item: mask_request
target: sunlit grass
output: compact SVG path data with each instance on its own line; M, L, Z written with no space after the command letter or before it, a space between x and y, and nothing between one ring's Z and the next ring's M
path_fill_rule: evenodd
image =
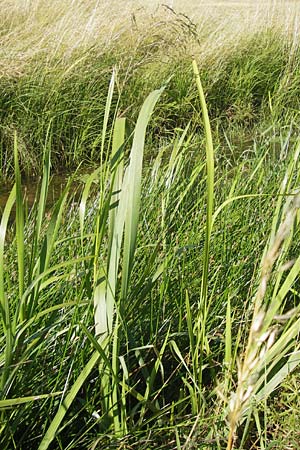
M7 449L139 448L218 449L268 448L275 441L283 449L297 441L297 406L299 303L298 281L299 269L299 126L300 94L297 2L220 1L180 2L175 0L147 7L141 2L76 2L39 2L0 2L0 38L2 42L0 150L1 179L8 178L14 183L0 220L0 448ZM51 209L47 203L52 173L63 168L71 177ZM22 183L24 174L40 173L41 180L32 209L28 212ZM284 414L295 418L289 430ZM76 178L76 193L71 181Z
M236 2L234 8L211 4L190 15L182 14L180 5L139 8L137 2L126 2L121 14L115 2L108 8L101 1L92 5L83 1L60 4L53 2L50 7L40 0L33 9L31 2L15 2L0 9L3 20L1 71L0 85L2 90L0 117L0 150L1 177L11 177L14 170L13 156L14 134L17 130L20 169L29 174L40 172L42 164L42 150L48 128L51 122L52 164L56 169L62 166L71 171L79 164L92 166L100 161L98 152L102 145L99 131L103 125L107 89L112 67L118 67L118 85L112 100L113 105L120 93L120 109L129 113L128 132L132 131L138 111L149 92L155 89L172 77L149 131L148 141L168 138L175 127L184 128L191 119L193 126L199 126L197 111L197 93L191 88L193 78L190 61L196 59L206 86L206 98L210 106L212 132L218 134L221 129L236 135L233 140L241 134L253 135L253 128L267 129L270 124L285 126L294 121L299 122L299 55L297 14L291 14L293 6L290 2L288 7L279 2L261 6L256 2L249 2L242 7L242 3Z
M86 448L94 442L105 447L105 435L125 440L132 434L155 431L158 442L168 442L171 430L177 430L177 447L215 440L217 448L232 447L237 431L243 430L242 442L247 440L252 411L260 434L257 409L298 363L293 353L285 360L297 336L297 318L289 315L288 301L297 309L297 294L294 285L298 272L298 259L284 278L281 271L274 280L264 265L269 261L273 246L282 247L281 264L298 248L289 230L296 215L297 205L284 207L284 194L290 200L298 181L297 174L298 146L291 157L283 151L281 161L265 145L246 157L236 155L237 163L218 161L215 175L212 166L212 146L205 101L195 65L206 133L207 147L194 143L192 129L179 130L173 141L160 148L152 166L141 177L146 125L163 90L151 93L141 110L132 139L125 142L125 121L116 114L113 126L104 125L102 143L110 148L100 167L85 180L80 204L70 205L70 213L65 213L70 193L68 185L49 216L45 210L50 168L50 135L45 146L43 180L35 212L29 222L24 213L18 164L18 146L15 138L15 185L1 220L1 297L3 354L1 358L2 380L1 414L3 448L11 448L11 435L19 446L46 449L53 443L71 449L80 443ZM15 239L4 243L9 216L13 201L17 201ZM261 317L262 299L265 323L259 331L265 340L254 340L252 329ZM245 369L259 374L253 385L244 386ZM113 106L114 74L106 101L107 113ZM274 294L261 291L266 275L274 286ZM272 343L276 319L284 323L280 336ZM271 230L270 249L262 257L267 235ZM282 241L280 220L290 222ZM255 365L249 359L253 347L259 357ZM260 366L260 353L265 341L264 367ZM261 257L263 262L262 285L258 285ZM243 366L236 364L246 348ZM237 378L237 394L230 399ZM256 291L259 305L251 303ZM125 149L132 142L129 158ZM248 407L253 395L257 403ZM158 433L158 428L165 429L164 436Z

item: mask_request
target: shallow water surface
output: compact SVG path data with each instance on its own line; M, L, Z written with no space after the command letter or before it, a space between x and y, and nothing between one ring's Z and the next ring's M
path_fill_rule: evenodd
M35 177L33 178L26 178L22 179L22 191L24 202L24 204L29 211L37 200L38 202L38 195L41 184L41 177ZM61 174L56 174L52 176L50 182L48 192L47 203L46 205L49 210L58 199L62 193L68 179L68 174L63 173ZM8 197L14 184L10 183L0 187L0 213L2 214L7 201ZM12 215L14 216L15 210L15 206L12 211Z

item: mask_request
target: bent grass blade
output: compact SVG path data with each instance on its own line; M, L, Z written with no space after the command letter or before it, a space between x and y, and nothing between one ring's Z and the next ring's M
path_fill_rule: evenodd
M32 396L24 397L1 400L0 401L0 410L5 409L13 408L18 405L35 401L42 400L55 397L60 395L63 393L61 392L53 392L55 393L43 394Z

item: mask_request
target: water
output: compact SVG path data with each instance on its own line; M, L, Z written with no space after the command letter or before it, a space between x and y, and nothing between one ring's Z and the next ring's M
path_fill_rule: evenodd
M66 185L68 178L68 174L65 173L61 174L56 174L51 177L48 193L46 208L49 209L53 206L58 199L62 193ZM35 178L24 178L22 181L22 191L24 202L29 211L34 204L37 195L39 191L41 182L41 178L37 177ZM2 214L7 201L8 197L13 186L13 184L7 184L0 187L0 213ZM12 216L14 216L15 208L13 208L12 212Z

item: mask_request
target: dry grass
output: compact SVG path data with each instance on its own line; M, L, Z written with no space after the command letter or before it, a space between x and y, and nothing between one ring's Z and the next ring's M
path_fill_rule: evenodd
M246 37L266 27L276 27L285 33L293 33L295 42L299 34L299 22L300 2L285 0L220 1L216 0L184 2L177 0L156 1L126 0L117 1L97 0L92 1L82 0L49 1L43 0L0 0L0 77L21 74L25 71L28 64L42 57L43 61L62 61L66 63L86 51L92 48L100 55L119 45L134 49L147 36L156 37L156 45L168 38L167 35L171 33L173 38L171 41L174 51L181 48L182 35L190 34L188 49L185 41L185 50L203 60L210 58L216 59L220 53L230 52ZM195 24L196 24L199 39L194 39L196 34L188 33Z

